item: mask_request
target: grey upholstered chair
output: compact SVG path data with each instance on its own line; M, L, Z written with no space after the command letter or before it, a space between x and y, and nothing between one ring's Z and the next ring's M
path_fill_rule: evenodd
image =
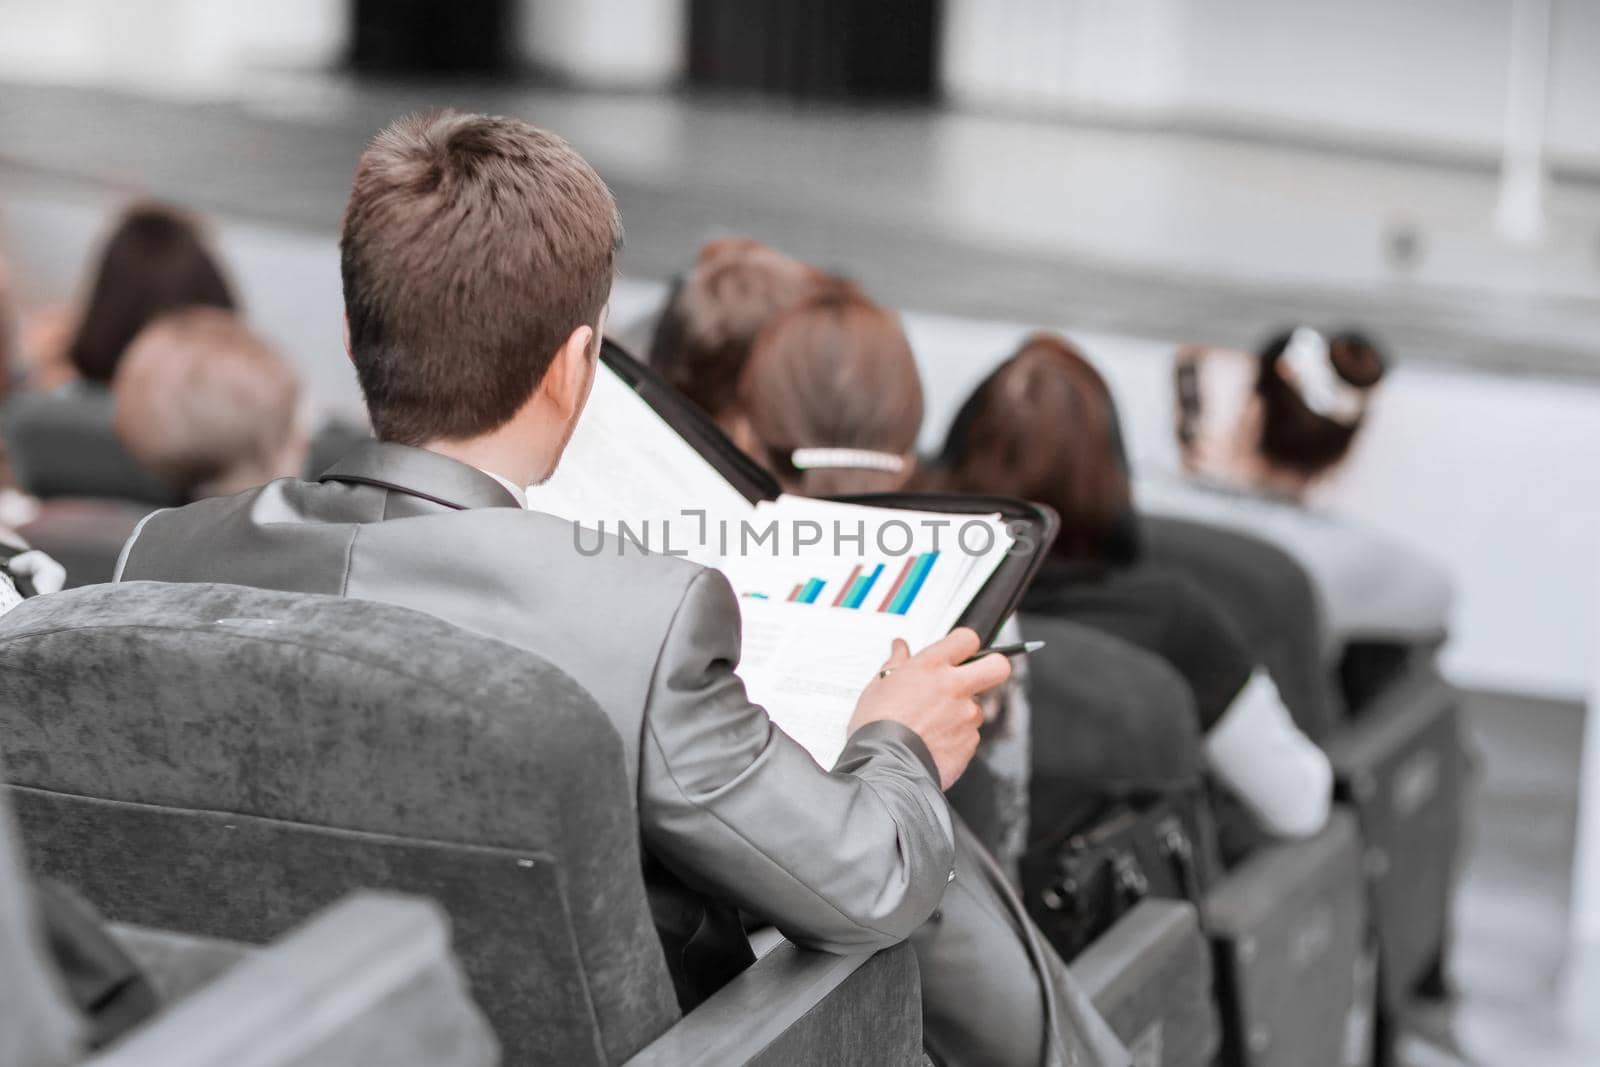
M110 390L96 386L73 386L51 393L24 392L8 399L0 416L0 430L4 435L7 453L17 484L41 499L60 496L120 499L161 507L181 502L179 493L146 470L129 453L115 433L112 422L114 406Z
M1351 1045L1373 1014L1373 990L1363 976L1367 968L1368 909L1362 874L1362 842L1351 814L1336 808L1327 826L1312 838L1265 847L1236 868L1212 889L1202 909L1205 928L1212 941L1224 1038L1220 1063L1270 1067L1331 1067L1368 1060L1353 1057L1362 1050Z
M166 1009L90 1060L80 1061L86 1029L63 992L53 959L46 953L19 851L14 845L10 814L0 802L0 1064L57 1067L83 1062L101 1067L233 1067L246 1061L259 1067L304 1067L333 1062L382 1062L393 1067L491 1067L499 1061L495 1039L466 992L464 980L450 952L447 923L435 906L416 899L366 894L351 895L273 945L257 950L139 928L112 930L136 954L169 965L204 956L214 971Z
M1212 958L1193 903L1146 898L1074 959L1069 968L1118 1037L1128 1046L1136 1064L1158 1064L1162 1067L1207 1067L1214 1062L1221 1038L1213 997Z
M1314 740L1325 740L1343 720L1344 709L1334 683L1338 652L1328 637L1316 592L1302 566L1279 547L1249 535L1183 519L1146 516L1139 521L1143 557L1151 563L1179 571L1219 601L1245 633L1257 658L1268 670L1301 730Z
M781 944L681 1022L642 886L638 835L616 732L585 692L542 659L402 609L366 602L217 586L134 583L75 590L28 602L0 620L0 724L13 803L36 865L76 887L113 920L260 943L353 889L370 886L433 897L450 917L458 954L509 1063L616 1064L636 1055L668 1063L681 1051L715 1049L718 1061L906 1062L920 1055L919 986L907 946L870 957L829 957Z
M1049 832L1064 821L1093 814L1104 801L1176 794L1199 789L1203 778L1200 731L1191 691L1176 671L1161 658L1093 628L1057 618L1030 614L1019 618L1024 637L1045 641L1045 648L1030 657L1028 679L1032 721L1031 827L1034 838Z
M1144 539L1148 559L1176 567L1221 599L1248 630L1302 729L1323 745L1334 767L1339 798L1349 803L1358 816L1380 953L1380 984L1385 1012L1397 1013L1415 986L1441 993L1453 893L1463 836L1466 757L1462 749L1456 695L1438 674L1436 637L1411 646L1328 647L1312 587L1299 564L1269 542L1185 520L1145 518ZM1334 686L1335 666L1342 668L1343 692Z

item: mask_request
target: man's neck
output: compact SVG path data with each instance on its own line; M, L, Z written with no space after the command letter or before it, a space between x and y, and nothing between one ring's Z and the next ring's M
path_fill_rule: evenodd
M515 498L519 506L525 509L529 508L526 488L495 472L484 468L476 468L493 479Z
M502 439L493 434L466 440L426 442L422 447L491 474L513 485L524 486L538 482L543 476L543 466L538 461L536 450L529 448L525 442Z

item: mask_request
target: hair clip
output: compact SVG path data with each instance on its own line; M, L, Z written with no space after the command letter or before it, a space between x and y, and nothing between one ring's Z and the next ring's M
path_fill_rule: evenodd
M890 473L902 473L906 468L905 456L870 450L835 448L801 448L793 451L790 456L790 461L797 470L825 469L854 469L882 471Z
M1298 392L1309 409L1318 415L1348 425L1354 425L1365 409L1365 397L1363 392L1342 379L1332 365L1328 340L1318 331L1302 325L1293 331L1281 358L1291 368Z

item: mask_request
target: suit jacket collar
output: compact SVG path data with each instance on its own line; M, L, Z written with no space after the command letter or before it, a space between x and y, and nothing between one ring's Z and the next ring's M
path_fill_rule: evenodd
M379 441L363 441L320 476L319 480L371 485L424 500L456 510L486 507L522 507L511 492L489 475L471 466L426 449Z

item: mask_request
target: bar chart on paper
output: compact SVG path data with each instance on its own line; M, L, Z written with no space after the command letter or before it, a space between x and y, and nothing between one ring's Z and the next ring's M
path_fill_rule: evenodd
M930 551L908 557L902 562L857 563L837 579L811 576L794 584L782 598L786 602L805 605L814 605L903 616L912 608L939 558L939 551ZM752 591L742 594L746 599L769 600L774 598L767 592Z

